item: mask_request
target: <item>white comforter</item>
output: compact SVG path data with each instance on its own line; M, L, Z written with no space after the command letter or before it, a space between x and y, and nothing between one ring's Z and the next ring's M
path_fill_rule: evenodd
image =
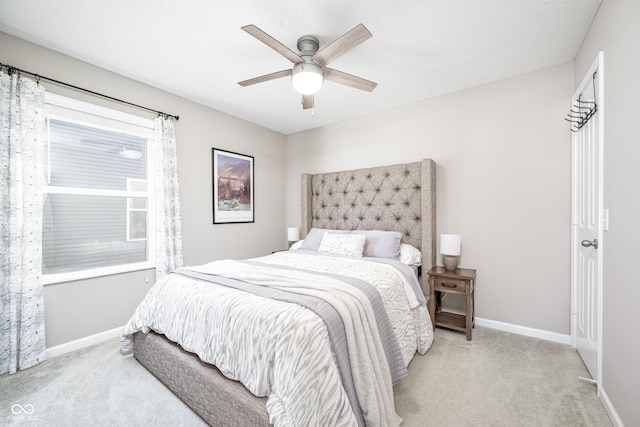
M147 295L123 330L124 346L128 346L132 333L151 329L164 334L187 350L196 353L204 361L215 365L229 378L240 381L256 396L268 396L267 407L271 422L277 426L356 426L357 422L344 389L330 347L327 330L322 320L313 312L299 305L264 298L248 293L177 275L168 275L157 282ZM417 350L423 354L429 347L433 338L431 323L425 306L417 303L408 290L407 280L391 265L350 258L341 258L280 252L270 256L252 260L275 265L257 267L227 259L188 269L267 286L273 286L311 295L323 295L343 316L346 331L355 388L367 426L394 426L402 422L395 412L391 380L369 301L362 293L336 279L310 273L304 270L337 274L359 278L373 284L381 295L407 365ZM283 270L276 265L293 266L300 270Z

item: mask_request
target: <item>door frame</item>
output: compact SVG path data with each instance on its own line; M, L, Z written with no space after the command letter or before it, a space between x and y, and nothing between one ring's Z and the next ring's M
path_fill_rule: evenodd
M598 195L598 216L599 224L597 236L598 242L597 256L598 272L596 280L596 288L598 302L596 310L597 316L597 375L594 379L599 396L602 385L602 348L603 339L602 334L603 326L603 252L605 248L603 233L608 226L608 217L604 211L603 183L604 109L604 54L601 50L572 96L572 105L592 80L592 76L596 71L598 84L597 93L597 101L598 113L595 117L598 121L598 171L597 184L599 188ZM577 348L576 324L577 310L577 253L579 244L576 229L577 221L575 217L576 207L576 196L575 192L577 165L574 140L572 135L572 163L571 216L572 220L571 233L571 346Z

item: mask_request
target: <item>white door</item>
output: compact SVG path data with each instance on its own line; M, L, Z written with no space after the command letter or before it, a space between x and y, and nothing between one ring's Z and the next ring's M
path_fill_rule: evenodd
M573 117L584 117L584 113L596 102L597 108L588 120L574 119L572 137L572 283L572 340L596 384L600 386L602 326L602 274L603 224L604 216L602 190L602 119L603 115L602 64L602 52L598 57L574 95L572 111L582 112L583 116L574 113Z

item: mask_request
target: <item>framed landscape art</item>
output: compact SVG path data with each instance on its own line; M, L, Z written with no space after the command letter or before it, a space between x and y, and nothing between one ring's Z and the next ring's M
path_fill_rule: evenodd
M213 148L212 152L213 204L213 224L234 223L245 223L254 222L254 157Z

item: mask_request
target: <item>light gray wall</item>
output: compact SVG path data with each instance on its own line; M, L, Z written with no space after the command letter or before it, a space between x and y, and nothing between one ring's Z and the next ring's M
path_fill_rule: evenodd
M300 174L416 161L428 157L436 161L437 213L437 233L459 233L462 237L461 267L477 268L476 309L477 317L568 335L570 330L570 130L564 119L573 91L573 63L436 98L362 118L287 136L287 225L300 224Z
M181 116L175 125L178 151L178 161L182 208L184 257L186 266L224 258L244 258L268 254L286 244L284 188L285 141L282 135L88 64L0 32L0 62L134 103ZM45 311L46 345L50 347L123 326L154 280L154 272L151 271L148 285L146 272L113 275L94 279L45 286ZM213 146L255 157L255 223L212 225L211 150ZM48 91L100 104L116 109L153 117L151 113L87 95L42 81Z
M640 284L637 274L640 234L640 201L639 197L640 169L637 162L640 157L640 141L635 126L638 122L638 101L640 97L640 57L638 53L640 2L631 0L604 0L581 48L575 60L575 80L578 84L600 51L604 51L604 207L610 209L610 230L604 233L602 246L604 262L603 369L602 376L603 388L625 426L640 426L640 412L638 387L640 383L640 346L637 317L640 294Z

